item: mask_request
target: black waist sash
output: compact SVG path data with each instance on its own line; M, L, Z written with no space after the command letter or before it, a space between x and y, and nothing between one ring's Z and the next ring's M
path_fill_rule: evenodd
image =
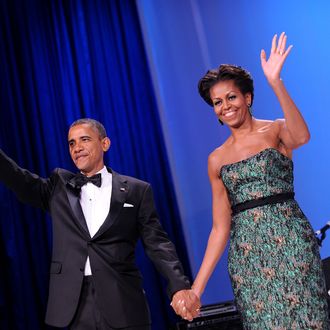
M243 211L260 206L271 204L274 204L294 199L294 194L293 192L290 192L286 193L282 193L265 197L257 199L251 200L246 201L232 206L232 215L235 215Z

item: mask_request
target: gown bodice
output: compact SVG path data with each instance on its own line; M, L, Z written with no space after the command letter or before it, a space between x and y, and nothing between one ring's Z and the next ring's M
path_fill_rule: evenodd
M253 200L273 195L284 193L293 192L293 164L292 160L284 155L274 148L267 148L246 159L233 163L222 166L220 171L220 175L227 190L230 201L232 205L235 205L249 200Z

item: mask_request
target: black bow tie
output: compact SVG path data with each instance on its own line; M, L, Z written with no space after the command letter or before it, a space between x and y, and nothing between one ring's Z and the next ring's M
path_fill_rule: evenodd
M75 188L80 190L82 186L83 186L89 182L90 182L97 186L97 187L101 187L101 174L99 173L94 175L90 177L88 177L80 173L79 173L71 179L68 183L71 187Z

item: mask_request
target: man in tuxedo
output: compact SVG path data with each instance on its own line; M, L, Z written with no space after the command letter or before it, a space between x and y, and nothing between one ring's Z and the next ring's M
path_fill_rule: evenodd
M68 133L68 141L71 158L80 172L78 175L63 169L55 169L49 178L42 178L20 167L0 150L0 180L15 193L20 200L49 212L52 218L53 240L49 293L46 316L46 323L56 327L67 327L75 330L150 329L150 318L148 306L142 286L142 278L135 264L135 249L137 241L141 238L145 251L157 269L168 281L168 294L171 299L174 310L183 317L190 320L199 313L200 301L190 288L190 284L184 273L174 247L160 224L155 207L151 188L148 183L131 177L121 175L104 165L103 155L110 147L110 141L102 124L89 118L76 120L71 126Z

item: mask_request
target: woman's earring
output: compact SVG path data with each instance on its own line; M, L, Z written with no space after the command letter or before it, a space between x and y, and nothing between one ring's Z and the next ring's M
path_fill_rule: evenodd
M221 125L225 125L223 123L219 118L218 120Z
M252 116L252 111L251 104L247 104L248 108L248 110L251 116Z

